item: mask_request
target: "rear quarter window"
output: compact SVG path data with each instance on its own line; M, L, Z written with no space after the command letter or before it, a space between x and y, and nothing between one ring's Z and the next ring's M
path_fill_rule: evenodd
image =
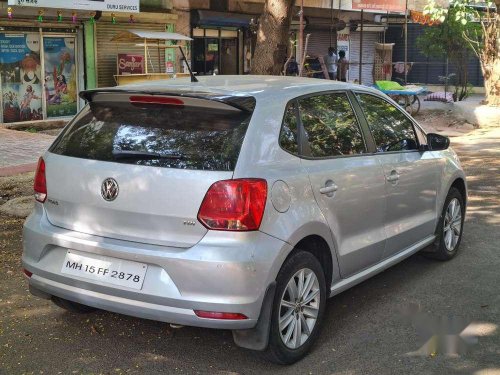
M156 167L203 170L224 171L234 170L245 134L253 112L246 110L212 108L208 106L182 106L150 104L146 105L139 105L126 102L110 102L100 101L89 103L65 130L50 149L52 153L78 158Z

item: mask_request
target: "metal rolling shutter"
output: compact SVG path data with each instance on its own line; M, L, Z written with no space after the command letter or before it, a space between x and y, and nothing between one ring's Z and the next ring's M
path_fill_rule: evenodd
M110 22L97 21L96 26L97 58L97 83L98 87L116 86L116 83L113 76L117 74L116 58L118 53L139 54L144 56L144 47L126 43L119 43L111 42L111 39L118 33L131 27L129 23L123 23L113 24ZM148 47L148 72L165 72L165 52L163 48L159 50L152 45ZM136 23L132 26L136 29L148 31L165 31L165 24L156 24Z
M380 41L379 40L380 33L363 31L363 48L362 61L363 65L362 70L362 84L367 85L373 84L373 66L375 55L375 43ZM360 32L351 32L350 35L349 58L349 80L359 80L359 63L360 41Z
M305 34L310 33L309 41L308 46L308 51L307 51L310 56L324 56L328 54L328 49L330 46L330 38L334 48L336 45L336 34L334 30L332 34L330 31L316 30L312 30L310 31L305 31Z

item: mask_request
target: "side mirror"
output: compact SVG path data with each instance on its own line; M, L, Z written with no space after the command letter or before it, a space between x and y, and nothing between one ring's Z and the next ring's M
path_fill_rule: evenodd
M429 150L434 151L438 151L445 150L449 147L450 143L450 141L448 137L439 134L433 133L428 133L427 136L427 142Z

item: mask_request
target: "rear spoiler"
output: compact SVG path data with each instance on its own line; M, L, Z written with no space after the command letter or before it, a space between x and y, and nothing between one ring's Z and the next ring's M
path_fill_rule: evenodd
M139 90L121 89L94 89L80 92L79 96L88 103L93 102L96 96L104 95L119 96L134 96L138 95L156 97L174 97L186 99L192 99L191 104L202 101L209 101L221 104L221 105L231 107L227 109L237 110L247 112L253 112L256 104L255 98L252 96L243 96L225 95L206 92L180 91L174 91L170 92L166 91L159 92Z

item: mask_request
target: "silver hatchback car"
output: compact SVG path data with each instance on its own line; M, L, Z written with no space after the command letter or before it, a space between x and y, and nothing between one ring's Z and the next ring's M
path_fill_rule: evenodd
M155 82L82 92L81 96L89 103L68 125L40 160L34 183L36 206L24 225L23 267L32 293L71 311L88 312L95 308L176 324L232 330L236 345L265 352L272 361L287 364L303 358L319 334L326 300L423 249L427 255L445 261L456 255L461 239L467 196L466 179L456 154L450 149L447 137L425 133L418 124L388 97L367 87L314 79L257 76L220 76L201 78L197 84L184 79Z

